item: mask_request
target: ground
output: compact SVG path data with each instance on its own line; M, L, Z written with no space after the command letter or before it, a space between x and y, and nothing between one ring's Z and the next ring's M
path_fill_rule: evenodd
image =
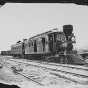
M24 69L22 73L22 74L26 74L26 76L32 78L30 79L28 79L19 74L15 74L8 64L4 63L2 68L0 68L0 83L2 83L9 84L9 85L13 84L17 85L22 88L88 88L88 85L81 84L74 82L71 81L60 77L55 76L50 74L48 70L40 68L34 66L26 65L25 66L23 65L20 66ZM35 82L31 80L32 79L36 81Z

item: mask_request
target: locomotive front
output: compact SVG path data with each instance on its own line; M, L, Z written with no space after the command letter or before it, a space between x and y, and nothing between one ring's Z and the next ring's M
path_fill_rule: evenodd
M73 26L71 25L64 25L63 28L63 32L58 32L56 39L56 52L61 54L70 53L73 51L73 43L75 43L75 37L73 33L72 34L73 30Z
M73 33L73 26L71 25L64 25L63 28L63 32L62 33L58 33L57 38L57 52L58 50L57 54L59 55L59 61L60 63L69 64L77 64L84 65L85 63L85 62L81 56L77 54L77 51L73 49L73 43L76 43L74 34Z

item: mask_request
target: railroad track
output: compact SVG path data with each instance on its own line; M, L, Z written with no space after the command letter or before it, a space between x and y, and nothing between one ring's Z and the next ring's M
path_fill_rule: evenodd
M9 64L11 63L5 63L10 65L6 65L6 67L10 68L10 70L11 68L14 74L18 75L18 74L22 76L28 80L33 82L41 86L43 86L45 85L37 81L29 76L22 73L20 72L22 71L17 71L14 65Z
M64 67L72 68L75 69L73 68L77 69L84 70L88 71L88 67L86 67L75 65L77 66L73 65L69 65L61 64L53 63L49 63L49 65L61 66Z
M80 66L80 65L70 65L70 64L68 65L68 64L58 64L59 63L45 62L45 61L38 61L38 60L24 60L25 62L28 63L28 62L37 62L37 63L48 64L48 65L61 66L61 67L68 67L68 68L73 68L74 69L75 68L75 69L85 70L88 71L88 67ZM15 61L14 59L10 59ZM19 62L22 62L18 60ZM17 60L17 59L16 59ZM23 59L22 60L23 60ZM27 62L26 62L27 61Z
M40 61L36 60L27 60L21 59L25 61L24 62L25 63L27 64L29 62L35 62L45 64L57 66L65 67L75 69L85 70L88 71L88 67L81 66L77 65L72 65L68 64L70 65L66 64L60 64L49 62ZM15 59L11 59L9 60L16 61L16 60L20 61L18 62L22 62L23 64L23 61L21 61L18 60L19 59L13 60ZM26 62L26 61L27 61L28 62Z
M58 70L67 71L65 72L70 72L73 73L71 72L75 73L79 73L80 75L84 75L88 76L88 68L86 67L79 66L69 65L60 64L50 63L44 62L46 63L39 62L29 61L31 62L27 62L17 61L12 59L9 61L13 61L21 64L22 63L23 65L23 63L27 65L32 65L44 67L48 67L52 69L52 68Z
M43 86L45 85L35 80L29 76L26 75L19 72L16 72L16 73L21 75L27 79L32 81L39 85Z
M38 62L39 63L34 63L32 60L32 63L25 62L13 60L12 59L8 61L15 61L13 62L18 63L32 66L43 69L47 69L50 73L50 74L55 75L55 76L64 78L74 82L76 82L80 84L88 85L88 74L87 76L88 72L87 67L86 69L82 68L78 68L79 67L76 68L75 66L73 67L60 65L52 66L52 63L49 67L49 63L47 66L45 63L42 64ZM78 73L79 71L78 72L66 71L65 69L61 69L57 67L60 66L68 68L73 68L77 70L79 69L81 71L80 72L84 71L83 74L81 73ZM67 68L67 70L68 70L68 69ZM86 73L85 74L85 72L86 72Z

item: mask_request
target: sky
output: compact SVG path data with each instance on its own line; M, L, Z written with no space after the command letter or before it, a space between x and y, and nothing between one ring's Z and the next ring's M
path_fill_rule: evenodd
M68 24L72 24L74 28L74 32L76 37L76 41L75 48L78 49L88 49L88 6L85 6L73 4L67 4L51 3L53 4L48 3L44 4L45 3L39 4L41 3L24 3L26 4L20 3L8 3L6 4L0 8L0 50L9 50L11 45L16 43L18 41L23 39L24 38L30 38L30 37L35 35L41 33L45 32L54 28L58 28L58 30L61 30L63 26L63 25Z

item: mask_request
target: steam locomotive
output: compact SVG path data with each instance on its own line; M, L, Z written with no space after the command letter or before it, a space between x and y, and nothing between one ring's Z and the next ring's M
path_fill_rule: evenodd
M69 24L70 25L64 25L63 27L63 31L58 31L57 27L56 29L53 29L44 33L39 34L28 39L24 39L21 43L21 41L19 41L15 44L11 46L11 50L6 54L9 55L16 57L20 57L26 59L38 60L42 61L46 61L58 63L71 64L83 64L85 63L82 58L82 57L78 55L76 50L74 50L73 45L73 43L76 43L75 38L73 31L73 26ZM3 56L5 52L3 54L3 50L1 53Z

